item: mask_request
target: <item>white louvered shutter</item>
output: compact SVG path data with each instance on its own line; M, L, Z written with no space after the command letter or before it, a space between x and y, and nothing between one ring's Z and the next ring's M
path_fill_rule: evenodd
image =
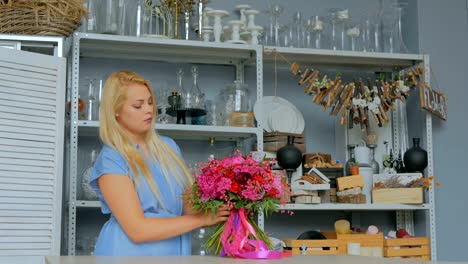
M60 255L60 245L64 131L64 112L65 74L66 60L62 58L27 52L0 48L0 256L33 256Z

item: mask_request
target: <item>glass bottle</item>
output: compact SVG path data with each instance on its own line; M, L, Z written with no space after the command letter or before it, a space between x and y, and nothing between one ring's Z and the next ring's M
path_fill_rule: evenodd
M97 151L98 150L94 149L91 151L90 160L90 164L88 168L83 172L82 177L81 186L83 193L84 199L87 200L98 200L98 197L95 191L90 188L89 183L92 169L95 161L97 157Z
M204 95L201 91L198 84L198 75L199 77L198 69L196 66L192 66L192 70L191 68L193 81L192 87L190 91L190 93L193 99L192 106L194 108L200 109L204 107Z
M198 229L193 231L192 234L192 255L198 255L202 256L206 255L205 245L206 241L206 229L204 228L200 228Z
M279 20L280 16L283 11L282 7L278 5L273 5L275 6L272 6L269 12L270 14L270 42L267 44L275 46L280 46L280 35L279 37L280 25Z
M293 27L294 33L293 46L298 48L302 48L304 47L303 40L304 40L303 35L304 30L303 29L302 13L300 12L295 12L293 18Z
M354 154L354 148L357 146L354 144L348 144L347 146L350 157L346 162L345 165L345 175L351 175L351 170L350 170L352 163L356 163L355 157Z
M375 159L375 150L377 146L376 144L368 144L367 146L370 150L371 161L370 164L372 168L373 172L373 174L379 174L380 168L379 164Z
M90 121L95 120L97 120L97 111L98 103L95 97L95 87L93 79L89 80L88 89L88 95L86 105L86 117L85 119Z
M192 108L192 94L184 88L183 81L183 76L184 74L183 69L179 68L177 71L178 86L177 89L178 93L181 95L181 108L188 109L188 108Z
M168 95L168 103L171 109L176 110L180 108L181 106L181 97L179 93L175 90L174 89L169 97Z
M215 145L215 137L209 137L209 141L208 154L208 160L215 159L219 158L218 157Z
M334 50L338 50L339 48L338 49L337 23L337 18L336 11L337 10L333 9L331 10L330 11L330 28L331 32L330 33L330 41L331 49Z
M161 113L157 115L156 119L156 123L165 124L167 124L171 122L171 117L168 113L167 115L167 109L170 107L166 104L162 104L164 105L160 105L159 108L161 109Z
M396 30L395 38L396 36L395 43L396 52L402 53L406 53L409 51L408 50L403 40L402 24L402 20L403 8L404 7L398 6L395 8L396 16L396 25L395 32Z
M312 29L314 33L314 48L319 49L321 49L322 36L322 32L324 29L324 25L321 17L319 16L313 16L313 27Z

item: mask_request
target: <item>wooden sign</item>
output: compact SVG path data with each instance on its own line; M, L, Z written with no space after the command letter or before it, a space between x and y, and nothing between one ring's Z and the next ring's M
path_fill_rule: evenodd
M446 98L445 94L433 90L424 82L420 82L420 99L421 107L429 112L445 121L447 118L447 105Z

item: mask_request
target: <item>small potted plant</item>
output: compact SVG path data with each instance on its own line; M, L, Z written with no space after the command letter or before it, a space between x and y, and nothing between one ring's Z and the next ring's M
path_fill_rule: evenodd
M349 164L351 175L359 175L359 168L358 163L354 162L350 162Z

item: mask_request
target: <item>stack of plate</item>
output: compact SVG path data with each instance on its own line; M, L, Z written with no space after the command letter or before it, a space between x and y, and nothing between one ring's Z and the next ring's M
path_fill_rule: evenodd
M275 96L266 96L256 102L254 106L255 119L262 124L265 131L270 132L280 132L295 133L300 134L304 132L305 122L303 117L299 110L290 102L283 98ZM258 116L262 116L261 120L259 120Z

